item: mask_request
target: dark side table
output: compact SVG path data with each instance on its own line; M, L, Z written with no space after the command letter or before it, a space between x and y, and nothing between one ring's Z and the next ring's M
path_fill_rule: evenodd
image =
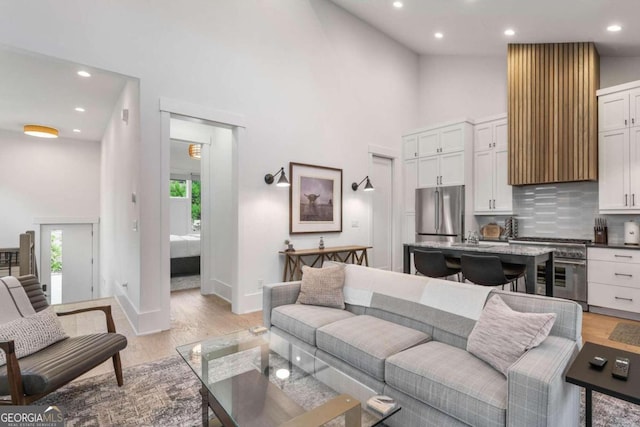
M636 404L640 404L640 354L629 352L588 342L587 341L566 374L565 381L585 388L585 419L587 427L592 426L592 390ZM612 377L611 373L616 357L624 357L630 360L628 380L620 380ZM600 370L591 367L589 360L596 356L605 357L609 362Z

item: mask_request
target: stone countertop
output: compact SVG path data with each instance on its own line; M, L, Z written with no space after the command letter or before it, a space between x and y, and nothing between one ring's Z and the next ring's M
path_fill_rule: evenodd
M615 249L640 250L640 246L638 245L626 245L623 243L619 243L599 244L593 243L589 245L588 244L588 248L594 248Z
M554 248L547 247L520 245L491 245L488 241L479 245L471 245L459 243L443 242L430 242L409 243L405 243L404 246L410 246L416 248L432 248L436 249L443 248L454 250L479 252L480 253L491 253L526 256L538 256L554 252Z

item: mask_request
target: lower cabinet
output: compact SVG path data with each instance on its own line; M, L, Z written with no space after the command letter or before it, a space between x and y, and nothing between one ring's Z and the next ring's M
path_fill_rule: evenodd
M635 250L599 248L588 248L588 305L637 314L640 314L640 250Z

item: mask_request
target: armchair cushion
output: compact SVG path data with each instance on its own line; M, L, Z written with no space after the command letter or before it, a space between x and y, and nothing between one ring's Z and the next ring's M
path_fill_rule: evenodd
M23 287L18 279L12 276L0 278L0 324L2 324L16 319L31 315L36 313Z
M126 338L120 334L112 333L101 333L69 338L54 344L38 352L19 360L25 395L33 395L47 393L52 391L83 374L113 356L116 352L124 349L127 344ZM6 395L10 393L6 367L0 367L0 395Z
M16 357L19 359L34 353L59 341L68 338L64 331L58 317L51 306L41 312L24 317L22 317L0 325L0 341L14 341ZM6 365L6 356L4 352L0 352L0 366Z

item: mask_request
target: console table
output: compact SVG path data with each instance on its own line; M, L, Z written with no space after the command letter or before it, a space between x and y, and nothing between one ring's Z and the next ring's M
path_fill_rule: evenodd
M283 281L292 281L300 279L302 272L302 266L305 265L312 267L319 266L326 260L363 265L368 266L368 260L367 249L373 248L370 246L353 246L328 247L323 249L306 249L290 251L280 251L279 253L285 255L285 261L283 277ZM311 263L306 263L303 257L314 257Z

